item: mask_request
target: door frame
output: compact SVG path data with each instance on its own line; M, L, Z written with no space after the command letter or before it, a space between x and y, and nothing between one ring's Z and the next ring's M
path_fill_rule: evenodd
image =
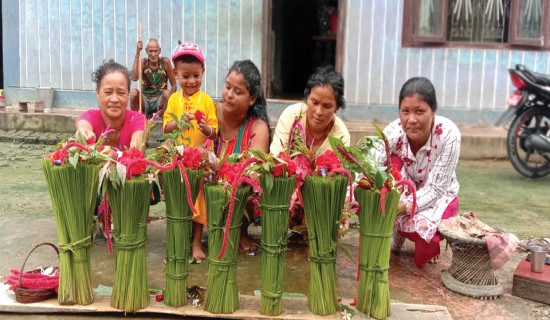
M266 99L271 97L271 64L272 54L271 50L272 42L272 19L273 9L272 2L275 0L263 0L262 17L262 65L261 69L262 75L263 89ZM336 47L335 68L339 73L343 74L343 64L345 45L345 30L346 14L347 0L338 0L338 19L337 32Z

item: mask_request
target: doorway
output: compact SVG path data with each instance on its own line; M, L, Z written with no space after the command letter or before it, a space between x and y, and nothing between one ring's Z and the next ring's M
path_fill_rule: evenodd
M276 99L302 99L305 86L308 78L317 67L328 65L335 66L336 61L339 1L335 0L277 0L271 2L271 27L268 41L269 45L269 67L266 71L270 72L267 96Z

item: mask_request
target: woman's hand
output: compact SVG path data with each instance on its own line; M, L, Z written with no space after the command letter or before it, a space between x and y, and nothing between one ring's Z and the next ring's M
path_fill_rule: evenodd
M213 127L207 125L204 117L197 121L198 129L208 138L212 139L215 132L214 128L211 128Z
M398 204L397 209L398 215L403 215L407 214L407 206L405 202L401 201Z

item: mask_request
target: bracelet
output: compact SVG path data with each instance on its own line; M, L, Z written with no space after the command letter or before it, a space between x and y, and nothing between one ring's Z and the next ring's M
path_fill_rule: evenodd
M208 138L210 138L213 132L213 128L210 126L209 125L210 131L210 135L209 133Z

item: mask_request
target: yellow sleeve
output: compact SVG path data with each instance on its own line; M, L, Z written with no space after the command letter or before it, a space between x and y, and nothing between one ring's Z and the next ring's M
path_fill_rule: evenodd
M178 118L181 116L182 110L179 110L177 102L178 102L178 98L179 92L176 92L171 95L167 104L167 108L164 114L163 119L163 130L165 127L167 122L172 121L173 121L173 119L170 113L174 113Z
M217 131L218 127L218 121L217 119L215 106L213 101L208 95L208 98L204 107L204 111L206 119L206 124L214 129L214 131Z

